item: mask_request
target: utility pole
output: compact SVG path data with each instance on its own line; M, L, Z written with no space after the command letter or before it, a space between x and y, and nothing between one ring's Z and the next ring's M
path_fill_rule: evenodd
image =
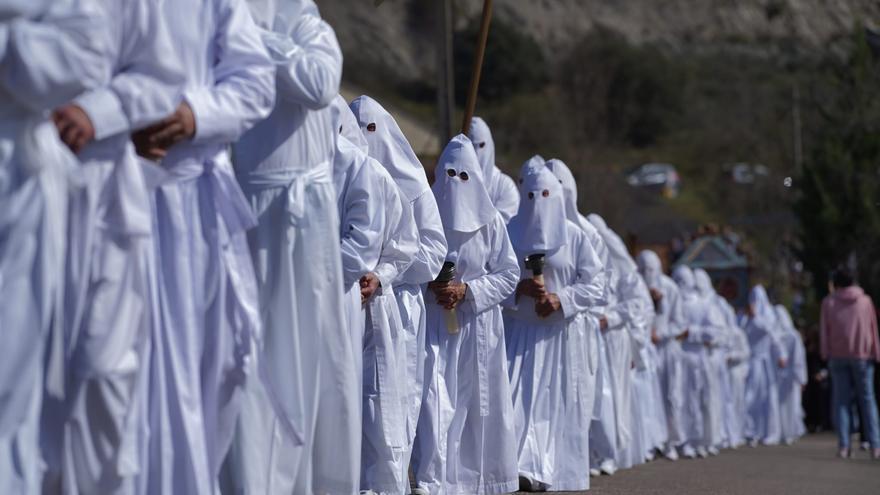
M440 147L444 147L452 138L452 121L454 113L454 88L452 26L452 9L451 0L435 0L435 4L437 8L435 26L437 65L437 106Z
M484 0L477 46L475 52L474 61L472 69L472 77L470 82L461 131L464 134L468 134L471 119L474 114L481 74L483 60L488 39L488 36L492 13L492 0Z
M792 91L792 99L793 109L792 114L793 122L793 148L795 172L795 176L800 176L803 171L803 153L802 130L802 126L800 106L800 93L798 84L795 80Z

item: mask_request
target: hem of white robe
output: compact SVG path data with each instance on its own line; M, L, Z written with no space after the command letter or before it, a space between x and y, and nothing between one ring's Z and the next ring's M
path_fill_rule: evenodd
M446 493L451 494L472 495L477 494L503 494L519 491L519 480L518 479L499 482L486 482L474 484L445 484L446 489Z

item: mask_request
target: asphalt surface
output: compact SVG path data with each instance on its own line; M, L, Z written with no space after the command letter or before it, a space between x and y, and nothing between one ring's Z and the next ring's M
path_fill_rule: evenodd
M880 460L871 460L869 454L863 451L856 452L854 458L845 460L836 458L836 438L829 434L807 436L792 446L742 448L724 451L719 455L705 459L670 461L659 459L632 469L620 471L613 476L602 476L591 480L589 495L624 495L706 494L729 495L880 495Z

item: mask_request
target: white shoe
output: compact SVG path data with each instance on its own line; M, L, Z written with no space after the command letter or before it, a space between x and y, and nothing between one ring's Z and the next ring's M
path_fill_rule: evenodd
M430 495L430 493L428 489L421 487L413 487L412 489L411 487L410 495Z
M696 449L697 455L701 458L707 458L708 456L708 452L706 448L702 446L701 446Z
M646 462L650 462L654 460L655 458L655 454L653 450L650 451L646 453L644 458Z
M601 473L599 470L599 469L594 468L590 468L589 473L591 477L597 477L601 475Z
M671 461L676 461L679 459L679 455L675 447L670 447L665 448L667 449L663 452L664 457Z
M609 476L615 474L617 470L617 467L615 461L611 459L605 459L600 465L600 471L604 473Z
M379 495L378 493L372 490L361 490L359 493L359 495Z
M681 452L682 456L689 459L693 459L697 457L697 453L693 447L689 445L684 445L686 446L682 447Z
M720 453L719 449L713 446L712 446L707 449L707 450L710 455L715 456L716 456Z

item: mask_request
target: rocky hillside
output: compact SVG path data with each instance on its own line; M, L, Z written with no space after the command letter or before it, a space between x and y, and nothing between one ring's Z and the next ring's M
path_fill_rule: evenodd
M551 62L591 31L602 29L617 33L633 43L657 43L672 49L694 49L709 46L723 46L771 51L781 45L809 51L826 50L860 24L870 27L880 25L880 3L876 0L495 0L495 18L520 27L539 43ZM434 0L387 0L377 8L372 0L317 0L324 16L335 27L347 57L354 67L390 69L403 79L426 77L434 69L433 34ZM461 27L478 17L482 3L478 0L453 0L456 26Z

